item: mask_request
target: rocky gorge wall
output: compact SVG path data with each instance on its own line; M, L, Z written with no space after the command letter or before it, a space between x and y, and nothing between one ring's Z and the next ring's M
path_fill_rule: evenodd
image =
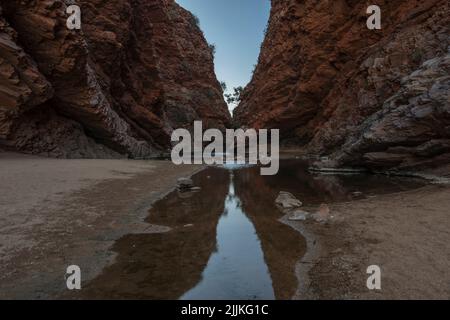
M78 1L44 0L0 0L0 148L54 157L71 158L110 158L128 156L134 158L152 157L170 148L170 134L174 128L190 128L194 120L203 120L204 126L223 129L230 125L231 118L223 98L223 93L214 73L213 53L197 24L195 17L171 0L82 0ZM69 30L66 26L67 14L66 9L69 4L79 4L82 14L82 30Z
M252 80L243 93L240 104L234 112L236 125L244 127L281 129L283 145L302 149L306 153L322 160L321 166L331 167L348 166L359 166L378 169L417 169L450 164L450 12L448 0L407 0L385 1L337 0L333 1L299 0L272 0L272 8L266 36ZM366 25L368 5L379 5L382 11L382 30L369 30Z

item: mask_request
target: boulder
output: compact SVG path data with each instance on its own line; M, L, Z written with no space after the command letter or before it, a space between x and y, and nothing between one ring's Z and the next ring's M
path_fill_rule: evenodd
M312 215L312 219L317 222L326 222L331 218L330 213L331 212L329 206L326 204L322 204L319 208L316 213Z
M310 214L311 213L298 209L296 210L295 210L289 215L288 220L293 221L305 221L309 218Z
M281 191L278 196L275 202L278 206L285 210L288 209L293 209L301 207L303 205L301 201L295 198L291 193L287 192Z
M179 178L177 182L178 189L182 190L186 190L194 188L194 184L192 179L188 178Z

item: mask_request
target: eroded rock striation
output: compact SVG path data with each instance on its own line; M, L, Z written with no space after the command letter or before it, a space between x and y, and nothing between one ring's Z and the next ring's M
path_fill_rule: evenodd
M190 128L194 120L202 120L205 127L224 128L230 124L230 116L222 95L222 89L214 74L213 54L197 24L195 17L171 0L84 0L76 1L46 0L32 1L0 0L0 146L4 149L57 157L74 158L104 158L128 156L134 158L151 157L167 150L170 145L170 135L174 128ZM69 30L66 26L67 6L76 3L82 8L82 30Z
M369 30L366 25L368 1L353 0L321 1L272 0L272 10L266 36L253 78L243 94L241 103L234 113L238 126L260 128L280 128L284 145L300 147L309 154L327 160L321 165L329 167L358 166L377 169L397 169L412 170L450 163L450 3L446 0L408 0L388 1L379 0L369 3L380 5L382 12L382 30Z

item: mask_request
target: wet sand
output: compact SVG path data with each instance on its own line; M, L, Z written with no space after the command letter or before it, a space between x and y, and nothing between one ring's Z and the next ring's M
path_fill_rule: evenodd
M431 185L420 189L387 195L382 195L362 200L329 205L334 219L329 223L322 225L311 223L302 224L290 223L308 237L308 253L298 265L298 276L300 280L300 288L295 298L300 299L450 299L450 187ZM382 271L382 291L371 291L367 289L366 283L368 276L366 272L369 265L379 265Z
M198 166L176 166L168 161L96 160L60 160L35 157L9 153L0 153L0 299L41 299L57 297L66 290L65 274L67 266L74 264L81 266L83 284L94 278L115 260L115 254L110 249L116 240L127 234L159 232L161 227L148 224L144 221L152 204L173 190L179 177L188 177L202 168Z

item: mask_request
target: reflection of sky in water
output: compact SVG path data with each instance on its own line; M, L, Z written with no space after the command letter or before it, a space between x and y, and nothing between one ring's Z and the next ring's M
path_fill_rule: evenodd
M234 160L229 160L230 153L216 153L215 152L214 157L204 158L206 157L195 157L194 155L194 159L200 159L204 161L206 161L206 159L210 160L210 164L214 159L215 161L215 157L219 158L223 160L223 164L216 164L216 166L224 168L230 170L235 170L247 168L255 166L255 164L250 163L250 161L245 157L240 157L236 156L235 155Z
M226 163L222 165L219 166L229 170L234 170L246 168L252 167L254 165L244 164L230 163Z
M264 260L264 255L254 226L241 209L239 198L235 194L233 180L231 180L228 196L226 197L224 213L220 219L217 228L217 251L212 254L205 269L202 274L202 280L193 288L183 295L180 299L219 299L274 299L275 297L268 268Z

